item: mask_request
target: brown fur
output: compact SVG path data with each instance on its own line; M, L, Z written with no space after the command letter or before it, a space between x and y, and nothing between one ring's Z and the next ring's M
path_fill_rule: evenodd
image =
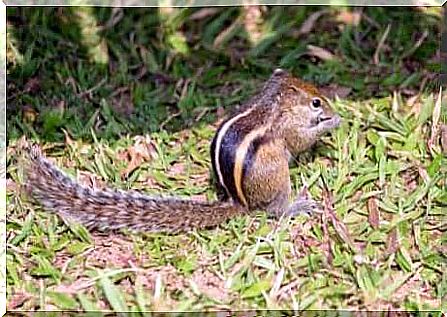
M284 144L277 140L273 140L259 147L253 166L262 166L265 168L259 169L253 169L248 172L244 181L244 189L249 200L249 205L253 208L265 209L276 216L280 216L287 208L289 204L289 197L291 192L287 153Z
M322 134L335 127L339 124L339 117L332 110L317 88L294 77L282 70L277 70L265 85L263 90L248 102L251 107L244 107L242 111L229 118L235 118L244 111L250 111L249 115L245 115L231 124L226 130L226 134L221 138L223 142L237 132L245 136L239 141L231 145L236 149L233 168L237 194L227 193L235 199L240 201L251 210L256 209L263 209L276 216L287 214L291 215L301 212L308 212L316 205L312 200L304 201L300 197L293 205L289 202L291 191L288 162L291 155L296 155L310 148ZM249 140L257 143L253 153L249 153L247 145ZM322 105L318 108L314 108L311 101L315 98L319 98ZM242 165L247 166L244 177L241 169ZM213 156L214 166L220 166ZM231 187L223 182L222 187ZM258 136L257 142L253 136ZM228 148L225 148L228 156ZM242 185L243 191L239 190Z

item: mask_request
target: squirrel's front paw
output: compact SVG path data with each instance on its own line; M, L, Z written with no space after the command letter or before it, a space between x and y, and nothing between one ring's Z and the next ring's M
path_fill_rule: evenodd
M298 197L290 206L287 211L287 215L290 216L296 216L300 214L305 214L309 216L315 212L319 209L321 209L321 205L317 202L311 198L307 197Z

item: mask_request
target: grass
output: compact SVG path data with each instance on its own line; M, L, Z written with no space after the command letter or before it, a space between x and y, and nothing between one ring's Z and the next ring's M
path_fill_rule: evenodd
M445 274L445 212L447 205L446 110L439 99L435 73L441 70L437 57L440 10L365 8L357 25L358 11L334 7L292 8L273 7L261 12L257 19L244 17L244 11L237 8L156 10L152 9L63 8L8 8L8 39L7 278L8 308L15 310L94 310L130 311L139 316L150 310L166 311L267 309L347 309L439 311L447 289ZM261 212L253 217L240 217L216 228L179 235L89 232L78 224L66 223L32 203L21 191L23 181L15 153L18 139L24 135L42 143L48 156L84 184L139 190L155 195L173 195L195 199L215 199L215 191L209 183L209 142L223 111L249 98L278 65L343 97L334 99L333 105L343 118L343 124L332 135L326 136L314 150L299 157L291 168L294 193L306 183L312 196L326 206L324 214L274 221ZM312 26L309 17L316 13L322 15ZM324 51L309 51L309 43ZM299 28L304 24L313 27L308 31Z

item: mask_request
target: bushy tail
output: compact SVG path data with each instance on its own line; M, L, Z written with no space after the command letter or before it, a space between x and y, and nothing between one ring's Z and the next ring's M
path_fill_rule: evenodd
M157 198L146 196L136 192L106 189L98 190L86 187L77 183L56 167L42 155L39 147L34 145L28 148L25 152L24 168L28 191L47 209L56 213L63 217L70 218L84 225L89 229L106 230L113 230L124 228L141 232L176 232L187 231L194 228L202 228L215 226L233 217L247 213L246 209L230 202L202 202L169 198Z

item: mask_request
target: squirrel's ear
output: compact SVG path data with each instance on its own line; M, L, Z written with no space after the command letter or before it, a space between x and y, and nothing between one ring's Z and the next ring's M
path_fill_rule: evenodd
M287 75L287 72L284 70L280 68L278 68L274 70L273 75L274 76L280 76Z

